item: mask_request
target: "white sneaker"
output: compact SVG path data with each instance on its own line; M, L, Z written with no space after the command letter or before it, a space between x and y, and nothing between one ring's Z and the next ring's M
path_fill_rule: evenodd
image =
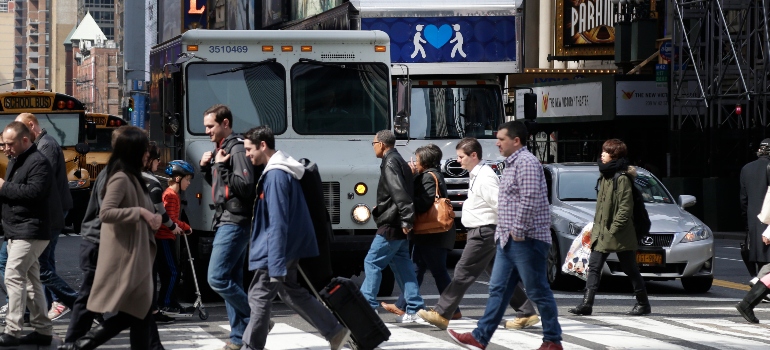
M396 317L396 323L412 323L417 322L419 318L416 313L414 314L405 313L402 316Z
M51 310L48 313L48 318L52 320L57 320L69 312L71 310L66 306L58 302L54 301L52 304Z
M8 304L6 304L0 307L0 318L4 318L6 315L8 311Z

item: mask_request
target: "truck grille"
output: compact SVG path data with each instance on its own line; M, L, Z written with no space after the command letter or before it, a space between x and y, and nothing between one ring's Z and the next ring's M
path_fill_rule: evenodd
M674 234L661 234L652 233L644 236L638 240L639 247L670 247L674 238Z
M89 172L90 180L94 182L97 176L106 166L106 164L99 164L95 165L89 164L85 164L85 169Z
M331 217L332 224L340 224L340 186L339 182L322 182L322 185L324 197L324 201L327 208Z

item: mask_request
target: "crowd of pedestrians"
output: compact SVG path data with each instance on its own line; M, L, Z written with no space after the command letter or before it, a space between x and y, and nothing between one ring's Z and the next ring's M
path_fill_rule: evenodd
M197 172L190 163L179 160L169 161L164 172L169 178L166 190L156 176L162 152L141 128L123 125L112 133L113 152L105 169L96 178L81 228L80 266L84 279L77 293L56 274L54 251L67 214L72 205L61 148L30 113L22 113L1 132L3 153L9 158L5 179L0 179L4 240L0 250L0 271L6 287L5 328L0 337L0 347L24 344L49 345L52 341L52 321L72 310L68 331L60 350L92 350L129 328L131 348L163 350L156 324L175 321L171 316L195 311L180 304L176 293L180 274L174 240L193 231L182 219L182 194ZM515 318L505 322L505 329L522 329L542 322L543 342L539 350L561 349L561 330L556 303L547 279L546 264L551 245L550 216L546 179L539 160L525 148L529 133L523 123L515 121L502 124L496 134L498 151L505 159L501 177L482 159L482 146L475 138L464 138L456 144L456 159L469 174L469 186L460 221L467 230L467 243L451 277L447 269L447 256L455 242L455 226L428 234L414 230L417 218L431 210L439 198L448 198L447 184L439 169L443 151L433 143L418 148L408 163L395 147L396 137L389 129L377 132L372 142L375 157L382 159L373 217L378 229L364 260L365 279L359 289L372 309L382 308L396 315L396 323L423 322L447 331L455 342L468 349L485 350L504 315L506 302L516 311ZM233 131L233 115L227 106L215 105L204 112L203 123L215 149L200 156L200 171L212 189L215 235L206 281L225 301L231 336L222 350L263 349L272 326L271 309L276 295L320 332L334 350L341 349L352 335L299 281L299 260L320 255L313 222L301 182L306 166L277 148L272 130L265 126L253 128L240 138ZM636 170L628 164L626 144L613 138L603 143L587 282L582 302L568 312L577 315L591 315L603 265L610 253L617 253L622 270L630 277L637 302L628 315L650 315L651 308L635 256L637 244L634 228L632 188ZM759 323L752 309L770 293L770 199L767 195L770 176L770 138L759 146L758 160L745 166L741 174L741 205L749 227L746 256L753 287L736 307L748 322ZM484 271L490 276L489 295L484 313L473 332L459 333L450 328L452 321L463 317L459 305L467 290ZM395 304L378 303L376 297L385 267L390 267L401 292ZM427 308L419 290L427 271L433 276L440 296L434 307ZM243 287L243 264L255 273L247 288ZM32 332L21 336L26 309Z

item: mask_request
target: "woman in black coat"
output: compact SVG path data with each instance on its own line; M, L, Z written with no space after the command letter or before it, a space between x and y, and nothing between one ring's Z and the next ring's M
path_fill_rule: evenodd
M418 285L421 285L426 271L430 270L440 294L451 283L451 278L446 267L447 254L454 248L456 234L454 224L447 232L428 234L418 234L410 233L409 238L412 244L412 259L417 277ZM443 176L439 170L442 153L439 147L434 144L429 144L418 148L415 152L416 162L410 162L414 176L414 207L417 214L425 213L433 206L435 199L437 179L440 197L447 198L447 188ZM396 304L382 303L382 307L395 314L401 316L406 305L402 294ZM396 319L405 322L416 322L416 314L414 320ZM460 318L459 308L453 319Z

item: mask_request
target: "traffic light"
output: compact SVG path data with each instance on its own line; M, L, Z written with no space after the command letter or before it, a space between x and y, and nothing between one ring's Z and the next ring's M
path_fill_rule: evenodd
M128 104L128 111L129 113L133 112L134 108L134 99L131 97L129 97Z

